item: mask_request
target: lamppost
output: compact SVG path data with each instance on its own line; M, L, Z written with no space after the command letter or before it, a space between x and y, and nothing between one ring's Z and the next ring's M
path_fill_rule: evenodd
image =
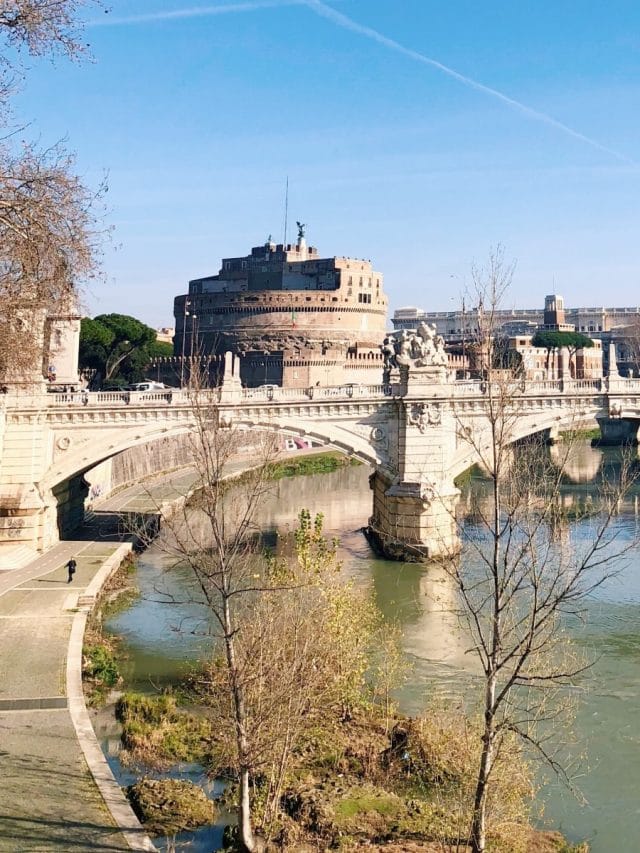
M186 327L186 319L189 314L188 308L190 307L191 301L186 298L184 303L183 326L182 340L181 357L181 379L180 384L182 388L184 385L184 371L185 349Z
M195 314L191 314L191 346L190 351L191 361L193 361L194 353L194 337L196 344L195 349L196 355L198 354L197 337L197 326L198 316Z
M448 277L462 281L463 289L461 299L461 334L462 354L463 376L466 380L467 377L466 360L466 345L467 319L465 299L466 289L466 278L462 278L457 274L452 274ZM456 301L456 297L450 297L450 301ZM454 319L457 312L454 308Z

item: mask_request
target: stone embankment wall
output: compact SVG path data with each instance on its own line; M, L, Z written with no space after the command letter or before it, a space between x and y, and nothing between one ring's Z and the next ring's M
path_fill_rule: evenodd
M99 464L84 475L84 479L89 486L84 506L90 509L94 503L119 490L151 477L185 468L193 464L192 438L187 434L165 437L123 452ZM258 448L260 432L256 430L252 433L247 432L246 439L237 449L238 454L254 454Z
M95 502L106 497L113 492L155 475L173 471L189 466L193 459L189 435L164 437L140 447L132 448L104 461L86 473L84 478L88 485L88 493L85 504L89 509Z

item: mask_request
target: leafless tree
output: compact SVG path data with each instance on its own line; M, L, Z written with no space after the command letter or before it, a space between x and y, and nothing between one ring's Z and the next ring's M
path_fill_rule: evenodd
M3 310L0 325L0 371L4 376L9 368L15 373L24 372L33 365L34 351L38 351L37 331L30 324L40 311L51 313L72 313L77 310L78 282L86 282L97 274L102 231L96 224L95 214L104 186L93 192L87 189L73 172L73 158L59 146L42 153L27 145L16 154L0 144L0 304Z
M223 422L210 392L196 387L191 390L193 421L190 437L191 452L197 477L194 487L196 503L189 515L182 511L165 520L167 550L175 559L188 565L200 596L214 622L224 660L223 671L232 719L239 788L238 807L240 841L248 852L261 849L252 826L250 789L252 762L248 725L247 692L239 649L239 609L246 599L257 594L263 581L255 576L255 513L269 486L267 468L277 453L276 444L268 434L257 440L253 452L257 464L244 474L242 488L231 492L224 487L224 482L239 454L243 434Z
M97 0L0 0L0 26L5 38L11 46L19 49L24 48L32 55L54 55L58 53L74 58L84 54L87 46L82 42L82 28L78 21L78 16L83 9L89 6L102 6Z
M380 618L368 592L342 582L336 552L337 542L325 539L320 518L312 519L308 511L301 511L297 529L289 536L280 539L277 553L266 556L256 524L257 510L272 486L269 469L279 453L275 436L267 432L241 430L226 420L214 393L199 387L195 374L191 378L192 423L188 440L195 473L190 499L163 515L161 547L169 572L177 565L188 567L194 587L185 591L185 600L201 602L207 617L200 629L211 637L211 657L196 680L199 697L221 735L216 770L231 769L238 785L238 841L245 851L261 850L272 835L281 816L281 797L294 750L313 732L348 718L354 707L369 702L370 693L366 683L369 666L367 638L380 628ZM254 785L260 784L260 797L253 797Z
M86 56L88 46L82 40L83 30L78 18L83 9L92 6L102 8L101 0L0 0L0 38L5 42L5 49L0 50L0 126L6 126L9 114L8 99L17 86L17 78L25 71L22 55L55 57L61 55L74 60Z
M561 515L561 484L570 446L563 447L552 466L538 440L513 449L519 418L526 414L522 401L523 385L509 370L491 369L495 310L510 282L512 271L500 251L491 254L487 268L473 271L478 298L484 308L480 346L486 363L482 416L473 430L460 428L459 435L490 478L487 500L476 504L473 525L460 524L462 556L445 561L445 569L459 592L460 614L466 624L483 677L481 754L473 797L469 842L473 853L484 853L487 843L487 806L502 751L515 734L562 775L564 767L548 738L550 728L539 723L557 718L562 708L561 692L588 667L588 662L572 649L563 630L563 619L583 613L586 597L621 568L619 559L633 543L618 541L615 520L620 500L631 482L626 468L619 482L603 485L598 513L580 519L580 536L569 533L562 541L556 536Z
M93 191L86 188L76 173L73 157L59 144L43 151L28 143L17 144L15 131L9 131L6 97L11 89L11 75L19 65L19 57L11 50L24 48L31 55L65 55L75 59L86 49L80 40L81 30L76 20L80 9L88 4L83 0L0 0L0 39L4 38L4 49L0 48L0 122L8 129L0 143L0 334L0 376L11 379L39 370L41 354L41 324L44 313L76 312L79 286L95 275L98 267L98 250L104 231L99 225L100 200L105 189L104 184Z

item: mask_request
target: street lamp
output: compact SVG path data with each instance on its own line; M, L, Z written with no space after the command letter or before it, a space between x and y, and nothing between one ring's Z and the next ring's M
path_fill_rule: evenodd
M191 356L191 361L193 361L194 353L194 336L196 340L196 345L195 350L197 355L198 350L197 341L197 326L198 316L195 314L191 314L191 350L190 354Z
M182 343L181 354L181 379L180 384L182 388L184 385L184 370L185 348L186 326L186 319L189 314L188 308L192 305L189 299L185 298L184 306L183 323Z

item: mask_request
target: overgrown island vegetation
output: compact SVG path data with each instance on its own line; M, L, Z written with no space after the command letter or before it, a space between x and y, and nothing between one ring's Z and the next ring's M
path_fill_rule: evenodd
M343 581L334 543L324 539L321 520L302 511L294 537L281 543L279 556L264 555L260 583L275 593L273 602L255 602L253 610L238 626L245 636L243 668L247 682L247 734L252 744L251 817L262 850L349 850L422 851L465 850L481 743L480 724L461 709L432 704L420 718L400 716L391 694L409 674L400 649L398 632L386 626L368 594ZM123 760L141 771L166 770L181 762L202 764L212 776L226 780L227 788L219 804L231 809L237 797L238 760L233 738L235 724L224 657L218 655L194 669L189 677L161 695L121 694L115 711L122 724ZM533 832L528 821L528 806L533 790L531 769L514 743L500 760L489 805L489 848L496 851L579 851L566 845L559 834ZM190 782L144 778L126 791L135 810L151 834L169 835L215 821L216 807ZM92 621L85 643L85 675L94 697L119 684L117 643L100 635L100 616ZM102 602L105 616L119 605L118 593L131 594L131 563L126 563L105 590ZM243 849L233 828L227 831L229 850Z
M121 694L115 711L122 724L123 760L138 769L143 778L127 790L132 806L151 834L168 835L214 822L218 806L233 810L242 790L233 684L241 685L251 830L256 850L314 850L467 851L482 744L482 720L464 708L427 703L424 714L413 719L399 714L392 695L409 675L396 630L384 623L368 593L343 580L335 542L325 539L321 520L302 510L296 532L280 541L276 554L262 553L250 525L245 530L245 547L240 548L243 569L234 580L232 600L241 600L233 625L236 674L231 674L219 635L210 660L198 666L187 679L160 695ZM533 771L515 737L506 738L492 770L492 785L486 801L486 850L531 853L535 851L586 851L586 846L570 847L559 834L536 832L530 825L530 806L534 792ZM263 495L265 484L277 476L330 470L338 463L332 454L305 457L303 468L283 469L267 443L264 465L235 479L239 489L219 488L215 494L237 514L247 490ZM117 642L100 637L98 617L89 632L84 669L96 697L119 684ZM193 513L210 522L204 491L191 502L189 527L181 517L172 522L170 549L184 558L185 541L193 560L211 559L211 552L200 552L199 536L208 535L193 519ZM166 770L181 762L201 764L211 776L225 780L225 793L215 806L192 782L148 778L149 771ZM106 606L111 609L118 593L132 588L126 566L105 591ZM227 850L248 850L235 826L226 831ZM215 441L230 441L228 450L217 449L223 463L235 442L224 432Z

